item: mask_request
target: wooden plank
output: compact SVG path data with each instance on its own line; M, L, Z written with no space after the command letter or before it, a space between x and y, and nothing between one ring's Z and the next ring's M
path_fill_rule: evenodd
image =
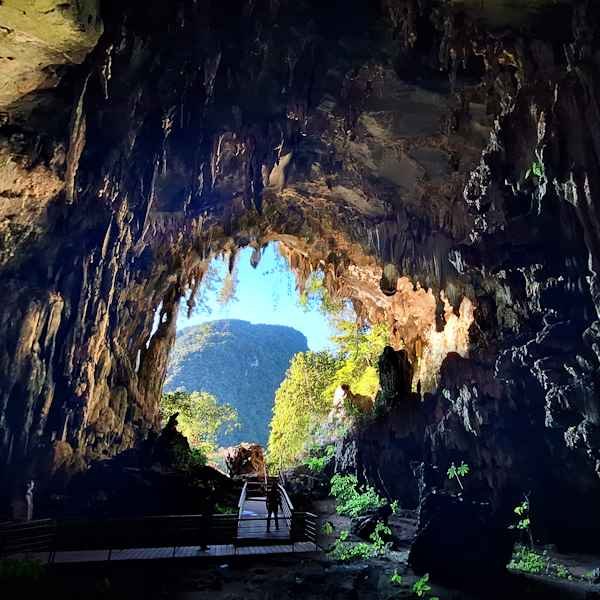
M113 551L111 560L123 561L132 560L153 560L175 558L195 558L229 556L234 555L234 548L230 545L216 545L210 547L207 553L201 552L199 546L178 547L173 557L173 548L158 548L154 547L125 549ZM101 562L108 559L108 550L95 550L93 551L72 551L58 552L55 559L56 563ZM277 544L272 546L262 545L256 545L239 548L237 553L243 556L254 556L291 553L294 549L291 544ZM310 542L300 542L295 545L295 553L310 552L315 552L314 544ZM41 553L34 557L46 562L49 553ZM31 559L34 555L28 554Z
M11 555L45 549L51 542L57 550L57 562L84 561L94 562L108 557L108 547L114 548L111 559L116 560L149 560L153 559L213 556L222 556L234 554L237 546L242 554L258 555L271 553L290 552L294 549L289 543L294 531L294 539L310 539L316 536L316 516L311 513L293 513L287 492L281 487L284 505L278 519L279 529L275 529L275 520L271 518L271 529L267 531L267 509L265 503L263 483L258 482L247 483L240 497L241 518L229 515L212 515L208 523L206 515L175 515L91 522L82 520L57 523L51 520L42 520L34 522L1 524L0 532L3 545L12 547ZM201 551L198 542L210 544L207 552ZM48 558L49 552L40 552L41 557ZM55 544L54 537L55 531L58 536Z

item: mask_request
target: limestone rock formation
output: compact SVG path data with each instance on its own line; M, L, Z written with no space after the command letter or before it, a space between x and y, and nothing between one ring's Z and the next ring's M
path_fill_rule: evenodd
M8 121L19 117L23 110L31 111L42 98L30 98L31 104L27 102L29 94L42 90L47 91L59 83L65 66L81 63L97 43L102 31L102 21L100 15L99 0L81 0L72 3L59 0L4 0L0 6L0 104L6 112L3 118Z
M259 477L264 477L266 470L266 466L263 449L259 444L243 443L233 447L226 449L225 460L230 477L239 477L247 475L251 475Z
M329 291L351 298L361 317L390 323L396 351L403 347L427 395L424 404L397 408L411 414L379 422L378 454L358 449L367 478L393 483L394 467L420 455L442 473L448 460L463 458L472 465L474 492L489 496L498 519L529 489L561 501L539 506L544 537L572 543L590 522L588 541L599 528L593 513L600 489L599 318L600 60L600 5L592 0L462 3L443 0L319 1L315 0L109 1L102 3L102 36L80 66L66 67L58 85L49 91L36 70L31 86L8 90L14 99L0 120L0 276L4 296L0 316L0 478L18 486L20 478L46 476L47 457L72 453L87 462L126 450L158 427L157 411L180 298L192 297L214 252L251 245L259 256L261 245L275 239L284 245L300 281L313 268L322 268ZM89 1L90 29L76 41L77 57L58 63L79 62L101 29ZM55 6L64 19L78 19L72 7ZM14 34L0 21L3 44ZM0 17L17 4L4 0Z
M430 573L432 577L461 584L466 574L471 573L473 579L492 579L501 575L511 558L514 541L512 532L498 523L493 517L493 509L489 504L466 499L459 496L430 492L422 500L419 513L419 524L417 534L410 550L409 562L416 572L421 574Z

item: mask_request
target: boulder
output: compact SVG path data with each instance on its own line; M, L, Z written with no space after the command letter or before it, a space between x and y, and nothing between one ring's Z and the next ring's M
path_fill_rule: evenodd
M417 532L409 556L409 565L419 574L429 573L433 578L445 581L464 581L468 578L485 578L502 574L511 558L514 540L511 531L496 517L489 503L471 500L465 497L442 492L431 491L424 496L421 502Z
M365 540L369 540L376 527L379 522L387 523L388 519L392 514L392 510L388 504L387 504L366 515L358 517L352 519L351 526L351 532L355 535Z
M266 467L263 448L259 444L243 443L225 450L225 460L229 473L231 477L251 475L256 475L262 477L266 472Z

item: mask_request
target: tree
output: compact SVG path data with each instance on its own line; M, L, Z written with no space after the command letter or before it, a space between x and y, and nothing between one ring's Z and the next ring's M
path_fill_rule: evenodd
M217 435L222 428L227 433L239 426L237 412L230 404L219 404L214 396L205 392L190 392L181 389L163 394L160 407L161 422L165 424L170 416L175 413L179 413L178 418L178 428L186 437L192 448L198 449L208 455L215 452L217 448Z
M339 334L332 338L339 349L340 366L325 393L332 397L337 387L345 383L350 385L353 393L371 396L375 395L379 387L378 360L385 347L389 342L389 329L386 323L376 325L371 328L359 325L354 321L338 320L336 324Z
M340 316L345 310L348 303L338 298L333 298L325 286L324 272L316 271L310 274L305 283L299 298L299 304L307 311L317 308L323 314L334 319Z
M292 466L307 448L310 441L312 428L327 415L332 405L332 396L327 396L325 392L340 365L338 359L327 352L303 352L295 355L283 381L276 393L268 447L268 457L269 463L279 469Z
M360 326L354 322L339 319L337 325L339 334L332 339L340 348L336 356L328 352L303 352L295 355L283 381L276 393L268 447L268 463L277 468L287 468L297 463L312 445L323 443L324 419L332 409L334 393L337 387L345 383L349 384L354 393L374 396L379 387L377 364L379 357L389 340L388 328L384 323L370 328Z

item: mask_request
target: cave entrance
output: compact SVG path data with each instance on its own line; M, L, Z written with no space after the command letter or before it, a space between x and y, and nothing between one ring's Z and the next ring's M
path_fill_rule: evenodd
M224 467L228 448L244 443L267 447L271 465L280 469L309 459L315 447L324 448L347 431L351 410L371 412L379 386L378 361L386 345L406 350L414 367L413 389L425 392L434 390L442 359L452 350L464 355L468 352L468 331L473 318L473 306L465 298L456 309L441 295L445 322L441 329L435 325L439 299L405 277L388 278L387 287L394 286L393 294L380 285L381 268L370 261L346 261L342 269L331 254L317 260L278 240L260 246L226 249L208 259L199 284L181 297L176 326L176 339L170 358L161 404L163 425L173 412L180 412L180 426L194 446L203 448L215 465Z
M291 266L288 251L276 240L259 249L248 247L235 251L225 251L211 258L193 299L191 290L181 299L176 326L176 340L170 356L161 409L163 425L171 413L178 409L180 427L193 445L209 450L211 462L224 468L224 458L232 446L256 444L268 448L275 401L283 382L294 385L289 379L295 365L316 365L319 359L332 364L344 352L339 342L358 319L350 300L331 297L325 288L323 271L315 270L302 281ZM190 394L191 409L189 415L180 403L189 399L186 395L176 396L180 391ZM371 327L356 324L356 335L364 335ZM330 368L331 382L321 381L329 387L334 385L333 372ZM370 363L376 362L378 349L374 350ZM324 402L330 390L323 390ZM372 380L375 365L370 365Z

